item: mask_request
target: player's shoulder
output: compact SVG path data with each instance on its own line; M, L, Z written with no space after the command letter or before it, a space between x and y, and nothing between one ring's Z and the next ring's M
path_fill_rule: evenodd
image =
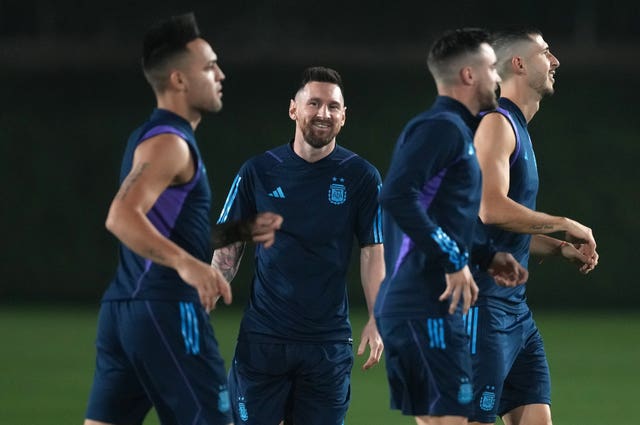
M462 117L455 113L447 111L438 111L428 110L412 118L406 125L404 130L407 135L449 135L461 133L463 129L467 127Z
M285 162L289 156L287 150L287 145L282 145L254 155L244 162L242 169L249 170L262 171L270 169Z
M332 160L341 166L343 166L355 173L375 175L379 175L379 172L375 166L366 159L354 152L340 145L336 145L336 150L332 156Z

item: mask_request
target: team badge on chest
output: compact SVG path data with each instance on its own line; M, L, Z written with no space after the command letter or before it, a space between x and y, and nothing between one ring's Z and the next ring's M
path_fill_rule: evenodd
M329 202L335 205L339 205L344 203L347 198L347 192L346 188L344 184L344 178L333 177L332 180L333 183L330 184L328 194L328 198Z

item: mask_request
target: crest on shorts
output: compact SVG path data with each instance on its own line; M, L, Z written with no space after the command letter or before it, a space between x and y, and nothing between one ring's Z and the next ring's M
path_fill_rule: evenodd
M458 393L458 402L461 404L467 404L471 402L473 398L473 388L468 378L462 378Z
M333 177L332 179L333 183L329 186L328 197L329 202L335 205L339 205L344 203L347 198L347 193L346 186L342 183L344 183L344 178Z
M245 402L245 398L243 397L239 397L238 400L238 411L240 418L243 422L247 421L249 416L246 407Z
M495 391L495 386L486 386L485 389L481 395L480 400L480 408L484 411L490 411L494 409L495 403L495 398L496 400L494 389Z
M220 412L225 412L229 411L230 407L230 403L229 394L228 390L223 386L221 386L218 395L218 408Z

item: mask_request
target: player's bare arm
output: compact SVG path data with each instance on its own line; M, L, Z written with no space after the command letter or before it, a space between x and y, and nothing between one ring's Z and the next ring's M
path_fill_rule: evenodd
M585 244L585 252L588 256L593 257L596 245L591 229L575 221L565 217L554 216L532 210L512 200L508 196L510 182L509 173L510 169L509 160L515 148L515 135L511 126L503 115L495 113L488 115L482 119L474 138L478 160L483 174L482 197L479 215L485 224L494 225L508 231L527 234L544 234L558 232L566 232L568 238L575 242Z
M357 354L363 355L368 344L370 349L370 353L369 357L362 367L362 370L366 370L376 365L380 360L384 348L383 343L378 331L373 313L374 304L382 281L385 275L385 270L383 248L383 244L376 244L372 245L367 245L361 248L360 263L361 277L362 285L368 310L368 320L362 332Z
M532 255L542 257L559 256L570 262L575 263L581 273L586 274L593 270L597 266L599 257L597 251L590 257L586 254L584 244L572 243L544 235L534 235L531 240L530 249Z
M190 151L186 142L177 136L170 134L164 134L149 139L141 143L135 150L131 174L123 181L122 186L111 204L105 226L123 243L138 254L155 262L175 269L184 281L197 289L203 306L208 310L213 309L215 299L221 295L227 303L231 303L231 291L228 283L220 273L207 264L196 259L160 233L149 220L146 215L163 191L171 185L185 183L193 177L195 169Z

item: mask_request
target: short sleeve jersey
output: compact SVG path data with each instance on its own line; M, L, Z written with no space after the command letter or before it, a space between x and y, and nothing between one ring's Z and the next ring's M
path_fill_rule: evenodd
M247 218L259 212L271 211L282 215L284 219L273 246L267 249L256 247L255 269L250 296L241 325L240 338L247 338L253 341L348 341L351 337L348 309L346 278L355 236L360 246L383 243L381 215L377 200L381 184L379 173L372 165L351 151L337 145L330 155L314 163L309 163L297 155L290 144L286 144L251 159L242 166L232 185L218 223Z

